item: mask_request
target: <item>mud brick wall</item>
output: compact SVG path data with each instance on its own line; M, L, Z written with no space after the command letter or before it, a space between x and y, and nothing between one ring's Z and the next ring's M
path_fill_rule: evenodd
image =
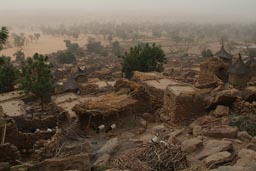
M46 130L48 128L55 128L57 124L57 115L53 115L55 116L50 116L46 118L42 119L36 119L30 120L32 119L26 119L23 117L22 116L14 117L13 118L19 131L26 132L33 132L37 129L42 129Z
M157 109L162 107L164 99L164 90L159 89L146 85L145 84L146 91L149 95L151 104L154 111L157 110Z
M18 130L16 126L13 122L7 124L6 138L5 141L14 145L20 150L23 149L32 149L35 142L42 139L45 140L49 139L53 136L55 132L45 132L27 133L23 133L19 131Z
M177 96L171 92L167 91L164 98L164 112L168 115L169 115L171 122L178 124L184 125L189 123L198 117L199 117L205 114L204 105L203 101L200 94L192 93L194 94L182 94Z
M17 160L21 160L21 156L19 151L18 151L17 147L9 143L5 143L7 144L0 145L0 162L8 162L13 165L18 163L15 161Z

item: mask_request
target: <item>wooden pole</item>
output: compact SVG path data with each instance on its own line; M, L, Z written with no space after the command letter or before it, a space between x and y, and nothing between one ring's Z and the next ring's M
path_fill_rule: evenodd
M1 145L3 145L5 141L6 131L6 122L4 122L4 126L2 140Z

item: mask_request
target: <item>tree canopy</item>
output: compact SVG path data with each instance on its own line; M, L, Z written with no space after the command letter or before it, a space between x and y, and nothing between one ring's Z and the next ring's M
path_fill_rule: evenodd
M45 103L49 101L54 91L54 86L53 77L51 73L51 66L48 62L48 57L46 56L40 55L36 53L33 57L34 58L28 58L23 62L20 77L20 88L26 93L32 93L36 96L41 99L42 106L42 108Z
M79 56L83 56L84 54L84 50L80 47L78 43L73 43L69 40L64 40L67 49L64 51L62 51L58 52L57 57L58 64L59 63L63 64L67 64L74 63L76 61L76 57Z
M205 49L207 50L203 50L201 53L203 58L204 56L204 58L213 57L214 56L211 50L209 49Z
M107 56L108 53L105 47L103 46L102 45L100 41L95 41L95 39L94 38L90 38L86 46L87 47L87 51L90 53L92 53L99 54L103 56Z
M18 51L14 53L15 58L16 57L15 61L17 62L21 62L25 59L25 55L23 51L22 50L18 50Z
M17 74L18 72L11 62L10 58L9 57L1 56L0 59L0 93L7 92L14 90L14 86L16 82L17 78Z
M119 42L117 41L116 41L112 43L112 51L115 56L120 56L122 52L122 49Z
M163 49L159 46L154 43L151 45L147 43L145 46L138 45L136 46L131 48L129 52L126 52L122 57L121 55L122 63L122 72L126 78L131 78L133 74L133 71L149 72L153 71L162 72L164 69L163 65L167 60L164 53Z
M7 28L6 27L2 27L0 31L0 50L2 50L3 46L7 40L8 36L9 33Z

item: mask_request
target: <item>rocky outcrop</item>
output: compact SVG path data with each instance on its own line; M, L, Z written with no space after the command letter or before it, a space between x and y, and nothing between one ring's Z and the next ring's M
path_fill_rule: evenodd
M191 138L193 139L186 140L181 143L181 150L186 153L190 153L194 151L203 146L203 141L199 138Z
M19 151L16 146L13 145L9 143L5 143L7 144L0 145L0 151L1 153L0 158L0 162L9 162L11 164L17 164L17 161L15 160L21 160L21 155Z
M89 159L89 155L86 153L81 153L81 154L65 157L59 157L55 158L47 159L29 168L28 171L52 171L69 170L88 171L92 170L91 169L91 164Z
M195 157L200 160L205 158L209 156L220 152L227 151L232 151L233 149L233 147L232 142L228 141L216 140L210 140L205 143L203 148L202 151L199 152Z
M204 164L208 167L213 167L215 165L222 164L227 162L231 160L232 158L232 154L230 152L224 151L223 152L219 152L215 154L209 156L203 160Z
M203 135L216 138L236 138L237 136L238 131L239 131L237 127L233 127L226 125L217 125L219 126L215 126L208 128L204 129L203 131Z
M235 102L235 100L241 97L241 92L236 89L232 89L228 90L218 91L212 93L208 98L207 101L207 108L213 109L217 107L216 106L220 105L229 106Z
M213 114L217 117L228 116L230 112L229 107L221 105L218 105L215 110Z

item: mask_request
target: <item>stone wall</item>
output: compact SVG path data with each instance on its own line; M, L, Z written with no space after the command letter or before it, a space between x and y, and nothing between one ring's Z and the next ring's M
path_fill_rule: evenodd
M52 131L53 132L42 131L34 133L25 133L18 131L18 130L14 122L12 121L10 122L8 122L7 125L6 137L5 141L14 145L20 150L24 150L22 149L28 150L33 149L33 145L34 145L36 141L43 139L44 140L50 139L54 134L56 132Z
M7 144L0 145L0 162L9 162L11 164L17 164L16 160L21 160L21 156L19 151L18 151L17 147L9 143L5 143Z
M242 87L246 86L246 85L249 80L250 79L248 75L243 75L229 74L229 83L233 84L232 85L240 87L240 86Z
M14 117L13 118L19 131L26 132L33 132L37 129L42 129L46 130L48 128L55 128L57 124L57 115L53 115L55 116L50 116L46 118L42 119L27 119L22 116Z

